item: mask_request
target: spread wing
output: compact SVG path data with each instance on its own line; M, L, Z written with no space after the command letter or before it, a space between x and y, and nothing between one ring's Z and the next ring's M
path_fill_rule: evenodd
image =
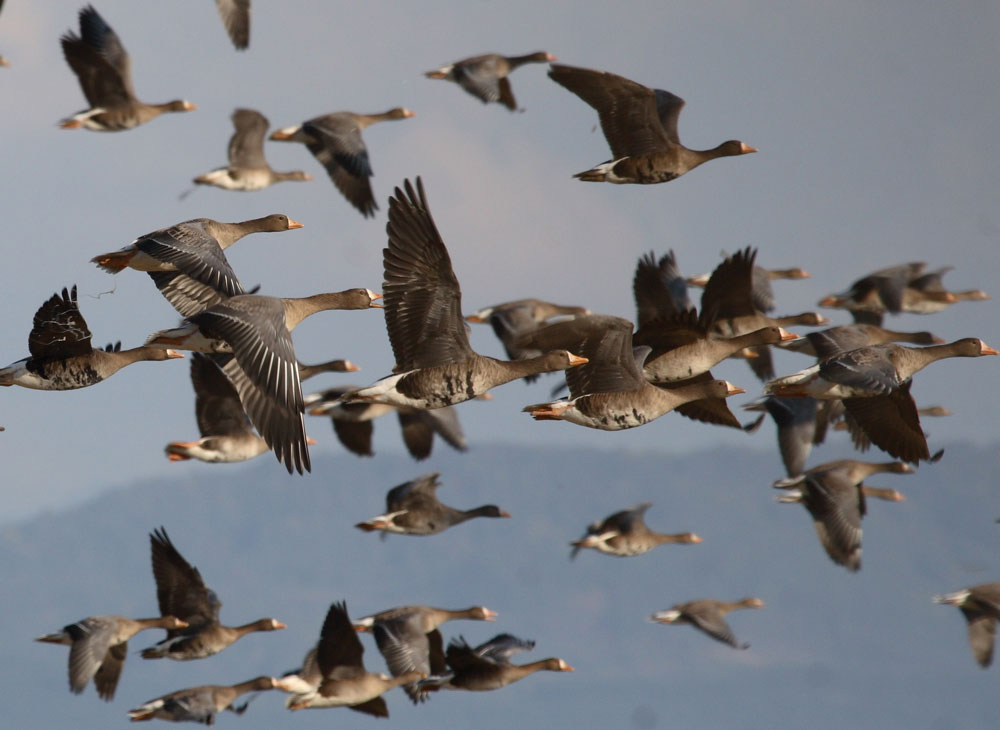
M150 536L152 566L154 578L157 585L157 597L162 616L173 615L189 623L189 630L217 622L221 603L215 593L206 586L198 570L187 562L172 543L164 528L153 530ZM186 630L169 630L168 639L181 634Z
M367 150L361 135L361 128L350 114L332 114L304 122L301 128L310 140L306 146L314 156L324 167L335 186L348 201L366 217L372 217L377 209L369 179L373 174Z
M612 73L562 65L553 63L548 74L555 81L577 95L598 112L602 129L615 158L643 155L660 151L666 146L677 143L677 117L684 104L683 100L666 91L654 90Z
M417 177L415 190L408 180L404 182L404 191L397 188L390 199L387 225L388 245L384 250L384 279L383 290L387 330L396 361L396 372L466 361L474 357L461 311L461 291L446 248L429 211L421 179Z
M229 142L228 151L229 165L234 168L259 169L268 167L263 151L264 141L269 124L268 120L260 112L250 109L236 109L231 117L235 130Z
M65 287L61 294L53 294L35 313L28 345L32 357L39 360L59 359L89 354L92 350L91 334L79 310L77 302L77 289L75 284L69 292Z
M249 46L250 22L250 0L216 0L218 10L227 33L236 49L243 50Z
M80 10L79 16L80 30L79 36L70 31L62 36L61 42L65 58L78 78L85 96L92 108L121 106L135 101L135 96L131 76L130 59L118 36L91 5Z

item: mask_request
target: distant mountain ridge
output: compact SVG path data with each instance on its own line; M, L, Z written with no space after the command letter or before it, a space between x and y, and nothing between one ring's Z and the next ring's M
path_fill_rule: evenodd
M179 465L176 479L141 482L61 512L49 513L0 529L0 581L6 611L0 626L0 679L6 688L5 717L13 728L112 727L126 722L125 710L160 694L201 683L228 683L293 668L315 641L328 603L345 598L353 616L409 602L456 608L482 604L500 612L498 623L454 622L443 633L479 642L503 630L538 642L518 663L558 655L578 669L571 675L542 674L495 693L442 692L423 707L413 707L399 691L387 695L393 728L542 726L582 727L734 727L752 706L755 727L839 728L845 703L880 727L988 726L997 678L973 665L959 611L930 604L931 594L1000 578L996 448L952 445L940 464L923 466L916 475L870 480L902 491L909 499L900 505L869 503L862 572L852 576L826 559L803 507L776 504L770 482L784 475L777 453L738 449L677 456L567 448L477 447L469 454L440 453L421 465L401 456L319 458L311 477L273 480L273 464L258 461L236 466ZM157 614L147 534L160 524L222 600L222 621L235 625L271 615L288 624L288 630L247 637L218 656L195 662L143 661L135 652L160 638L157 631L133 641L115 703L100 702L91 687L79 698L66 690L67 649L32 643L31 638L93 613ZM462 509L495 502L513 519L473 521L431 538L392 536L384 541L351 525L382 510L387 489L428 471L441 471L440 499ZM703 545L661 547L643 556L618 560L586 551L570 564L568 544L592 521L641 501L654 502L645 519L654 530L698 532ZM763 597L766 608L732 616L733 631L752 648L738 653L685 628L649 624L648 613L700 596L734 600L747 595ZM262 694L243 717L219 716L219 725L245 728L363 726L372 721L341 709L288 714L280 697ZM382 657L366 638L366 667L384 672ZM825 448L823 460L848 455Z

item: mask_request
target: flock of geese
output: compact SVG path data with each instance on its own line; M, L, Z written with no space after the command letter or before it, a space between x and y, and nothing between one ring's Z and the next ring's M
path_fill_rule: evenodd
M772 416L788 477L775 482L783 501L805 506L830 560L854 572L861 568L861 522L868 496L899 502L901 493L863 483L875 473L908 473L932 456L910 390L913 375L939 359L999 354L977 337L946 343L928 332L896 332L882 327L883 315L902 312L933 313L962 300L988 299L984 292L948 292L938 272L914 262L871 273L819 304L849 310L856 323L795 335L786 328L830 323L816 311L775 318L772 279L805 279L802 269L768 270L756 265L757 251L747 248L725 258L710 275L683 276L674 253L643 255L634 274L637 321L535 299L505 302L464 317L459 283L420 177L402 182L389 198L382 293L362 287L295 298L266 297L244 288L223 251L249 234L295 230L302 225L281 213L233 224L201 217L147 233L120 250L95 255L92 262L113 275L128 269L145 272L185 321L151 334L144 346L95 348L73 286L51 295L37 310L28 338L29 356L0 369L0 385L62 391L95 385L133 362L176 359L189 350L200 439L167 444L169 459L237 463L271 451L290 473L311 470L304 414L331 416L337 435L354 454L371 455L372 419L396 411L408 449L418 460L429 455L435 434L460 451L467 445L453 407L510 381L563 371L568 396L523 408L534 420L562 420L596 430L620 430L643 426L672 411L707 424L753 431L765 416L746 426L730 410L725 399L746 390L713 377L710 369L726 358L744 358L764 384L764 397L746 407ZM409 605L351 621L345 601L331 604L316 642L297 671L229 685L205 685L166 694L130 710L130 719L212 722L217 712L246 710L235 702L244 693L277 688L289 693L289 709L344 706L373 716L388 716L382 693L400 685L416 705L439 689L494 690L540 671L573 671L562 658L517 665L510 659L535 643L504 633L475 647L458 638L444 645L440 625L454 619L494 621L496 613L482 606L457 611ZM612 158L574 176L582 181L648 184L670 181L713 159L757 151L735 139L708 150L689 150L678 140L677 123L683 99L610 73L558 64L549 52L517 56L485 54L430 71L427 77L452 81L480 100L518 110L508 75L525 63L551 63L549 77L596 109ZM101 698L113 700L131 637L148 629L166 629L166 638L141 652L143 659L196 660L214 655L249 633L286 628L274 617L231 628L219 622L220 601L160 527L149 535L160 617L139 619L110 615L88 617L37 640L69 646L69 688L79 694L92 679ZM63 120L62 128L126 131L165 113L195 110L188 100L149 105L135 97L128 54L117 34L94 7L79 11L79 33L68 31L60 42L90 107ZM321 311L382 309L395 361L392 374L366 387L339 387L304 397L301 381L320 372L358 370L347 359L306 366L297 360L291 331L306 318ZM361 133L370 123L411 118L409 109L396 108L380 114L332 113L274 131L269 139L303 143L325 170L340 194L365 218L377 215L369 158ZM430 536L470 519L511 517L494 504L461 511L438 501L439 474L429 474L389 490L385 513L355 525L361 530ZM242 192L311 177L303 171L275 172L262 152L270 122L254 109L235 110L227 165L198 176L193 182ZM658 533L645 524L645 502L595 522L571 545L573 556L586 547L616 557L638 556L662 544L697 544L698 535ZM935 597L964 611L975 658L989 666L1000 605L1000 582ZM653 622L690 624L722 643L744 650L724 618L733 609L763 607L761 598L694 600L650 615ZM843 460L804 469L811 449L832 428L845 427L858 448L876 447L898 460L884 463ZM235 48L249 44L249 0L217 0ZM466 321L491 324L510 359L500 360L476 353L469 343ZM815 365L777 378L770 355L772 346L816 358ZM371 632L390 674L367 672L358 632ZM704 287L699 307L692 306L688 286Z

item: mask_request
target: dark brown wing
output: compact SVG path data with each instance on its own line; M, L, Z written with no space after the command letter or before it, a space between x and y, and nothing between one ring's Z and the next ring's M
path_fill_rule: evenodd
M633 292L637 309L637 328L640 329L647 323L658 318L672 315L690 309L692 304L688 298L686 281L679 271L674 253L670 251L657 261L652 251L640 257L633 279Z
M911 381L907 381L889 395L858 398L848 398L843 400L846 411L871 442L894 457L912 463L930 459L930 454L926 439L921 427L918 411L910 393Z
M676 120L684 101L668 92L654 90L612 73L562 65L553 63L548 74L555 81L577 95L598 112L602 129L612 151L613 158L644 155L661 151L666 147L677 144Z
M361 128L351 113L335 113L307 121L302 124L302 130L311 140L306 146L314 156L324 167L335 186L348 201L366 217L373 217L377 207L369 180L373 174L367 149L361 135Z
M129 57L117 35L92 6L86 6L79 11L80 37L70 31L63 35L61 41L65 58L78 78L86 98L92 108L121 106L136 101L132 83Z
M164 528L160 527L150 534L152 568L157 587L157 595L161 616L172 615L190 623L189 630L168 630L168 639L198 627L217 622L221 603L215 593L206 586L196 568L188 563L173 545Z
M833 471L815 475L807 475L803 487L803 502L813 518L818 537L831 560L854 572L861 568L862 539L861 519L864 512L864 499L860 487L840 473Z
M250 24L250 0L216 0L218 10L227 33L236 49L243 50L249 46Z
M384 250L384 279L383 290L387 330L396 361L395 373L470 360L476 356L469 343L466 325L461 313L461 291L446 248L430 214L421 179L417 177L415 191L408 179L404 183L404 191L397 187L389 202L387 230L388 246Z
M76 356L87 355L92 351L91 334L77 304L77 289L75 284L69 292L65 287L61 294L53 294L35 313L28 343L29 351L34 359L41 360L61 359Z
M570 351L588 359L587 363L566 370L567 383L573 397L594 393L617 392L639 388L646 382L633 354L631 323L619 318L604 317L599 326ZM584 319L597 319L591 316L571 321L575 322Z
M329 609L322 628L319 642L317 646L317 661L324 677L329 677L339 667L363 670L363 655L364 649L349 618L345 602L334 602Z
M409 507L416 501L430 501L438 505L436 490L441 486L438 480L440 474L436 472L423 475L393 488L386 494L386 504L387 512L397 511Z
M896 369L888 355L898 345L886 344L858 348L831 358L820 363L819 374L826 380L852 388L879 395L887 395L899 388L901 384Z
M727 258L715 268L706 285L701 299L702 311L720 319L752 315L756 312L753 304L752 281L754 263L757 251L749 247Z
M699 629L714 639L738 649L744 649L749 648L749 644L740 643L736 638L721 612L713 601L697 601L678 608L686 619Z
M373 424L370 420L358 422L335 419L331 419L334 431L342 445L353 453L362 456L373 456L372 444Z
M380 696L360 704L354 705L349 705L348 708L352 710L377 717L388 717L389 715L386 702L384 698Z
M421 411L398 411L397 415L402 432L403 439L408 451L415 459L420 460L426 459L432 452L434 430L430 424L421 417Z
M192 353L191 378L196 396L195 410L200 435L204 437L245 433L251 431L251 426L240 402L239 396L235 388L218 364L215 358L199 353Z
M726 399L722 398L703 398L680 405L674 409L682 415L690 419L706 423L742 429L742 425L728 407ZM715 380L710 371L706 372L692 378L658 385L660 387L668 390L700 382L711 382Z
M99 669L94 676L95 685L99 696L104 700L111 701L114 697L115 691L121 675L127 655L128 647L128 641L110 646Z

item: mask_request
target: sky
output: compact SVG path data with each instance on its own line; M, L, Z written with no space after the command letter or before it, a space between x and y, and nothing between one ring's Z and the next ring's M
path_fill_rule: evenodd
M87 106L59 47L59 35L77 26L78 3L7 1L0 17L0 49L12 67L0 70L3 229L0 241L5 326L0 331L0 361L25 357L32 314L52 293L75 283L95 344L139 345L151 332L175 325L176 315L145 275L128 270L112 278L88 261L163 226L200 216L233 222L281 211L306 224L304 230L248 237L228 253L243 282L280 297L356 287L381 288L386 198L405 177L422 176L434 218L451 254L466 312L511 299L538 297L632 318L631 278L640 254L674 249L685 272L711 271L723 252L757 245L765 267L803 266L814 278L775 285L781 313L802 312L871 270L911 260L956 267L944 280L953 288L1000 292L995 134L1000 94L999 6L986 1L953 6L905 2L628 2L586 7L574 2L279 3L255 2L249 51L234 52L210 2L98 2L97 7L131 54L137 95L145 101L191 100L198 111L164 116L135 130L111 134L60 130L56 122ZM0 451L4 456L0 524L62 506L141 478L195 472L211 480L213 466L167 462L163 444L197 436L187 360L134 364L96 387L61 394L10 388L0 394ZM546 49L568 64L608 70L685 98L679 137L690 148L707 148L735 137L761 150L755 155L714 161L667 185L637 186L580 183L570 176L610 157L593 109L545 77L545 65L525 65L510 79L523 114L479 102L452 84L426 79L422 72L486 50L517 54ZM366 220L341 198L304 146L269 142L265 151L275 170L304 169L315 178L250 194L200 188L180 201L192 178L225 162L231 111L240 105L261 110L277 128L340 109L368 113L406 105L416 117L366 129L379 214ZM471 452L488 441L676 452L738 444L774 449L770 429L750 437L671 416L627 433L594 432L566 423L532 422L520 407L547 399L551 376L530 387L515 382L495 391L495 401L459 407ZM996 391L985 385L996 360L943 362L918 375L913 391L919 404L941 403L956 415L926 424L933 445L954 440L995 443ZM366 384L388 373L393 363L380 311L320 313L295 330L296 351L305 363L345 356L363 367L359 374L310 380L306 392L345 382ZM929 330L949 340L974 335L997 347L1000 334L995 302L961 303L938 315L890 318L895 330ZM319 452L350 460L324 420L306 423ZM760 385L741 362L714 371L749 391L737 404L760 394ZM376 451L401 450L395 423L376 427ZM472 345L485 355L503 354L488 327L473 330ZM780 374L806 367L810 361L788 353L775 361ZM273 460L275 482L294 480ZM849 321L843 312L827 311L837 324Z

